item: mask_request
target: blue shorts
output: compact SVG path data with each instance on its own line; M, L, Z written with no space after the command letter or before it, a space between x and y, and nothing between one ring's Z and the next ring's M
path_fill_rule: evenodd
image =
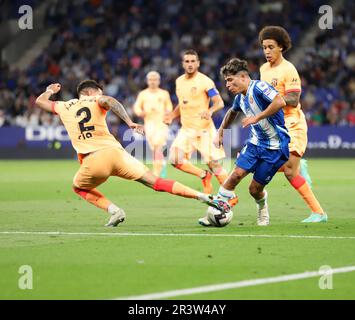
M254 173L253 179L257 182L263 185L267 185L271 180L284 163L288 161L288 157L280 150L272 150L257 146L251 143L247 143L244 147L240 153L239 157L236 159L235 164L239 167L249 172Z

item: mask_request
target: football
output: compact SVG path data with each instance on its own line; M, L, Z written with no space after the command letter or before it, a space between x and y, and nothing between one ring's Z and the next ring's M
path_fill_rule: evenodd
M233 212L231 209L229 212L225 213L223 213L219 210L212 207L208 207L207 212L207 216L208 220L213 226L218 227L223 227L229 224L231 221L233 217Z

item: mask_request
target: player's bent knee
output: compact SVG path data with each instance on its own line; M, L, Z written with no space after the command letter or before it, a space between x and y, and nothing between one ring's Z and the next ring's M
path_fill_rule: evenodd
M136 181L139 182L143 184L148 187L153 188L158 178L158 177L153 174L153 172L149 171L147 171L141 178Z
M88 192L88 190L81 189L77 187L74 184L72 187L74 192L80 196L81 197L85 199Z
M298 174L298 171L294 168L287 166L285 166L284 169L284 174L287 179L290 180L294 179Z

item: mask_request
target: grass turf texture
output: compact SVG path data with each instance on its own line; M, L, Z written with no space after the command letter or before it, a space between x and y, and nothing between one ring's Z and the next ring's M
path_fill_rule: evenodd
M60 235L0 234L0 299L107 299L230 282L318 270L321 265L329 265L334 268L355 265L355 239L319 239L289 238L128 236L112 237L97 235ZM289 185L282 174L278 174L268 187L271 226L264 228L256 226L256 211L254 202L248 193L248 183L252 177L248 177L236 188L241 201L234 210L234 220L225 228L203 228L197 224L197 219L205 214L206 207L198 202L152 191L137 183L113 178L99 188L107 197L126 210L127 220L117 228L104 228L108 215L82 200L71 191L71 181L78 167L76 161L0 161L0 231L53 231L86 233L170 233L219 234L355 236L355 183L354 160L310 160L309 169L314 182L313 189L331 219L327 224L304 225L299 222L310 214L297 193ZM179 297L179 299L355 299L355 272L334 275L332 290L320 290L318 284L319 278L309 279ZM19 269L21 265L30 265L33 270L33 290L19 290L18 283L20 276ZM201 190L198 179L169 167L167 176ZM215 191L218 183L214 181Z

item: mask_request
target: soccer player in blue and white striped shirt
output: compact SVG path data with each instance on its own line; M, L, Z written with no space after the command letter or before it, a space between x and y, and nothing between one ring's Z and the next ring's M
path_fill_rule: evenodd
M253 179L249 187L249 192L256 201L258 212L257 224L261 226L269 225L269 215L267 203L267 192L263 189L271 180L278 170L289 159L289 151L288 146L290 139L284 121L284 115L282 109L285 105L285 101L274 88L264 81L256 80L251 80L248 70L247 62L234 58L221 68L221 72L226 82L226 87L231 93L236 95L234 101L232 108L228 111L218 131L218 134L214 142L218 146L222 145L223 137L223 129L226 129L235 119L239 112L243 112L247 116L242 121L243 127L251 127L250 137L235 162L236 166L219 190L219 195L224 199L230 199L235 197L234 190L241 180L250 173L253 173Z

